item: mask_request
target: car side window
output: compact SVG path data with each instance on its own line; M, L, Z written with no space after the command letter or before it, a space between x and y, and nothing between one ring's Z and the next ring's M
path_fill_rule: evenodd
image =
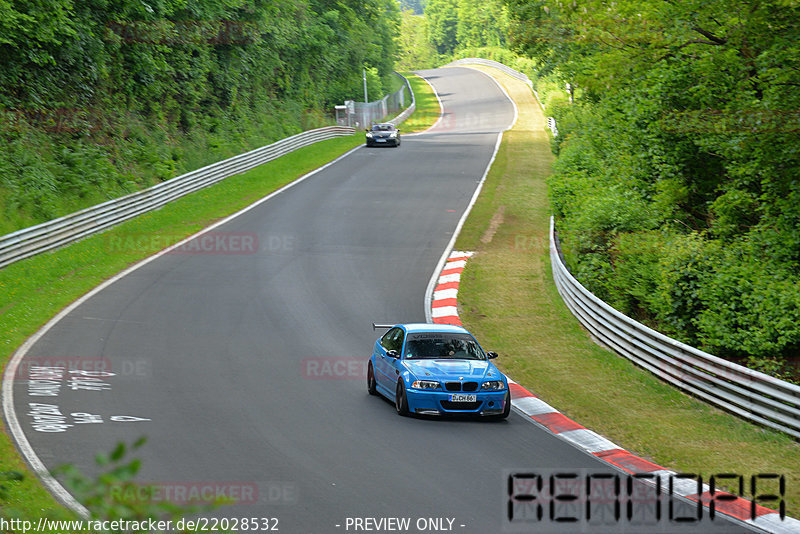
M395 350L399 355L402 349L404 337L404 331L400 328L394 328L381 338L381 345L388 351Z
M387 332L381 339L381 344L387 351L392 350L397 350L399 353L399 348L402 347L402 330L399 328L394 328ZM397 340L399 336L401 341L398 346Z
M400 356L402 353L403 344L404 340L404 333L402 329L398 329L398 334L396 338L395 343L396 348L395 349Z

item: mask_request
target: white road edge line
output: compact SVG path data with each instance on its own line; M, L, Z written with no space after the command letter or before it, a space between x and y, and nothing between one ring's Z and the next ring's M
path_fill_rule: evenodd
M497 138L492 156L486 167L477 187L456 228L438 263L437 264L427 286L424 300L426 323L433 323L432 310L432 304L433 294L440 274L450 254L453 249L458 236L467 218L478 198L480 194L491 167L494 162L505 132L513 128L517 121L518 117L518 109L516 104L501 85L492 77L476 69L471 69L482 74L491 80L499 87L514 109L514 117L512 122L505 129L498 133Z
M493 80L513 105L515 114L513 123L499 134L494 153L474 194L432 276L427 288L425 300L425 309L427 322L432 324L432 305L434 289L441 273L464 223L479 195L489 171L495 159L504 132L510 130L516 124L518 117L518 109L515 102L497 80L477 69L472 69L481 73ZM531 409L524 402L516 401L512 398L512 408L526 420L550 434L558 437L590 457L597 458L589 449L581 443L587 439L573 439L590 437L592 442L599 442L604 441L618 448L620 447L603 436L587 429L590 434L571 434L564 436L565 432L555 433L546 426L532 418L530 413L526 413L526 408ZM771 533L792 532L778 529L770 530L750 520L741 520L735 517L725 514L729 521L750 530ZM546 413L561 413L541 400L541 404L552 409ZM609 466L624 473L620 467L608 462L604 462ZM681 495L675 497L686 502L694 502ZM662 470L653 474L675 473L674 471ZM520 400L535 399L539 397L527 397ZM507 377L510 383L516 383L512 378ZM465 65L459 65L460 68L472 68ZM705 484L704 491L708 488Z
M135 264L102 283L69 305L49 321L38 331L24 342L22 346L15 352L8 364L2 379L2 405L4 417L17 447L26 461L45 486L59 502L83 517L89 517L89 511L81 504L55 479L35 452L25 434L14 409L13 394L14 378L22 360L30 348L44 336L48 331L73 310L95 295L115 282L191 240L216 228L245 213L343 159L365 146L362 144L320 167L306 174L233 214L209 226L173 245Z
M439 105L439 116L436 122L424 131L420 132L413 133L405 135L404 137L412 137L425 134L431 130L437 127L443 119L444 115L444 109L440 98L437 91L429 81L425 78L416 72L412 73L417 76L426 82L432 90L436 98Z

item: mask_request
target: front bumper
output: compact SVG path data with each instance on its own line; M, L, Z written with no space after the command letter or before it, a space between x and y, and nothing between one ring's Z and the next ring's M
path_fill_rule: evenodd
M450 399L453 393L440 390L418 390L409 388L406 392L410 412L422 415L437 415L458 414L487 416L501 414L505 407L507 390L493 391L481 391L470 393L476 395L476 402L451 402Z
M380 146L384 145L395 146L399 143L397 138L383 137L373 137L371 138L366 138L366 144L369 146Z

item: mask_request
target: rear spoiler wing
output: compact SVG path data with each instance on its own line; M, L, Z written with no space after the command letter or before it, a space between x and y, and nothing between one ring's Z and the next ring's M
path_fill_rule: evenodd
M382 329L389 329L394 327L396 325L390 324L380 324L372 323L373 330Z

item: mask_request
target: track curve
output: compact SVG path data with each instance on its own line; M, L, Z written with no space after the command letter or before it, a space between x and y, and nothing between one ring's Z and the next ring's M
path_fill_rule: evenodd
M37 362L61 361L98 362L115 376L88 373L51 377L58 387L21 379L14 381L14 409L34 452L49 469L67 462L94 473L94 454L147 435L140 480L180 492L209 482L244 492L242 503L217 511L228 517L278 517L282 533L344 532L347 517L454 518L453 530L466 533L500 532L504 498L504 468L610 468L517 415L502 423L398 418L391 404L367 395L362 373L365 364L376 336L369 324L425 321L424 298L427 284L493 153L498 134L513 122L514 107L490 78L471 69L450 68L419 73L437 88L445 113L437 127L422 135L404 137L401 148L361 149L213 231L218 236L209 248L162 256L121 278L75 308L51 328L27 352L28 369ZM37 432L35 423L49 420L47 410L32 405L54 405L68 427L62 432ZM258 250L233 249L234 240L256 239ZM736 527L718 522L703 529L733 532ZM93 423L75 413L99 416L103 422Z

